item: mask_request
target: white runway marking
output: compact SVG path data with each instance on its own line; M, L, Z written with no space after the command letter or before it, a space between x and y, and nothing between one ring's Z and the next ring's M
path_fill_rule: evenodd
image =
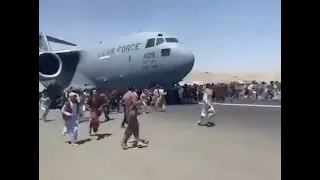
M213 103L213 105L217 105L230 106L250 107L262 107L277 108L281 108L281 105L267 105L251 104L239 104L223 103ZM200 103L198 104L202 104L204 103Z

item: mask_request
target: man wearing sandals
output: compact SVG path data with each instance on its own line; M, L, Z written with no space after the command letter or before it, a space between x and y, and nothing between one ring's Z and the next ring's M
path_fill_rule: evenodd
M128 148L127 146L127 142L131 136L132 135L134 135L135 139L134 147L135 146L140 147L147 146L145 145L149 142L148 141L142 140L140 139L139 132L139 123L137 118L138 112L138 107L141 103L138 96L133 90L133 88L129 88L127 92L124 94L123 98L125 109L125 117L128 125L127 125L123 139L121 143L121 145L124 150Z

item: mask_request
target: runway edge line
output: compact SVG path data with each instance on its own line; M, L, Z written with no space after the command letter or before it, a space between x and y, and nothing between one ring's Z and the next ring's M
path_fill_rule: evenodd
M228 106L233 106L248 107L262 107L277 108L281 108L281 105L268 105L252 104L239 104L223 103L213 103L213 105L217 105ZM198 104L202 104L204 103L200 103Z

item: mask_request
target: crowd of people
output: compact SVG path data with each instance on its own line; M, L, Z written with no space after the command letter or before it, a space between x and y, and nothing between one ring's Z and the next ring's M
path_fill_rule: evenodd
M151 88L147 88L142 90L131 87L125 91L116 89L111 92L102 92L96 89L80 91L69 89L64 95L57 99L50 98L47 90L44 90L39 97L39 105L42 112L42 120L46 122L50 107L55 103L61 108L61 112L64 123L62 135L69 135L70 145L77 146L79 123L83 120L85 111L90 112L90 121L88 131L88 135L97 135L100 124L99 118L103 114L106 122L110 120L109 116L111 111L119 112L123 111L124 116L121 125L122 128L126 128L121 145L123 149L128 149L127 142L132 135L135 137L134 146L140 147L147 146L148 141L140 138L139 129L139 125L137 117L139 113L144 114L148 112L151 106L156 111L166 111L166 104L179 104L189 102L203 102L200 119L197 125L206 125L210 126L214 123L209 121L211 116L215 113L213 105L213 101L224 102L227 98L231 101L242 98L259 99L271 99L276 96L281 97L281 83L272 81L268 84L264 82L259 83L253 81L250 83L245 83L233 82L229 84L209 84L201 85L197 84L189 85L188 84L182 85L177 84L169 89L166 90L157 84ZM203 123L203 118L207 118L207 122Z
M224 102L228 100L232 101L242 99L272 99L277 98L277 99L281 98L281 84L277 81L271 81L270 83L262 82L259 83L255 81L248 83L239 82L235 81L237 82L232 82L228 84L224 83L220 83L216 84L212 83L210 87L213 91L213 99L218 102ZM182 86L178 84L171 88L168 92L167 101L168 99L168 104L179 104L185 102L201 102L202 100L204 84L186 84L182 85Z
M101 92L97 89L81 91L75 91L71 89L66 92L65 95L57 99L56 103L61 105L62 119L65 121L62 135L64 136L68 134L70 139L70 144L74 146L78 146L77 142L78 138L78 133L79 123L83 121L84 113L86 111L90 112L89 135L97 135L100 124L99 118L103 113L106 121L110 121L109 115L111 111L115 111L120 112L122 108L124 116L121 125L122 128L126 128L121 145L123 149L127 149L127 142L132 134L136 139L134 146L140 147L148 145L148 141L139 138L139 124L137 118L138 113L146 114L151 106L156 110L165 111L166 105L165 97L166 93L162 87L156 86L152 91L145 89L141 91L133 88L130 88L124 93L116 89L110 93ZM39 102L40 109L42 110L42 119L45 123L47 121L47 117L52 101L48 95L47 90L44 90L41 95Z

